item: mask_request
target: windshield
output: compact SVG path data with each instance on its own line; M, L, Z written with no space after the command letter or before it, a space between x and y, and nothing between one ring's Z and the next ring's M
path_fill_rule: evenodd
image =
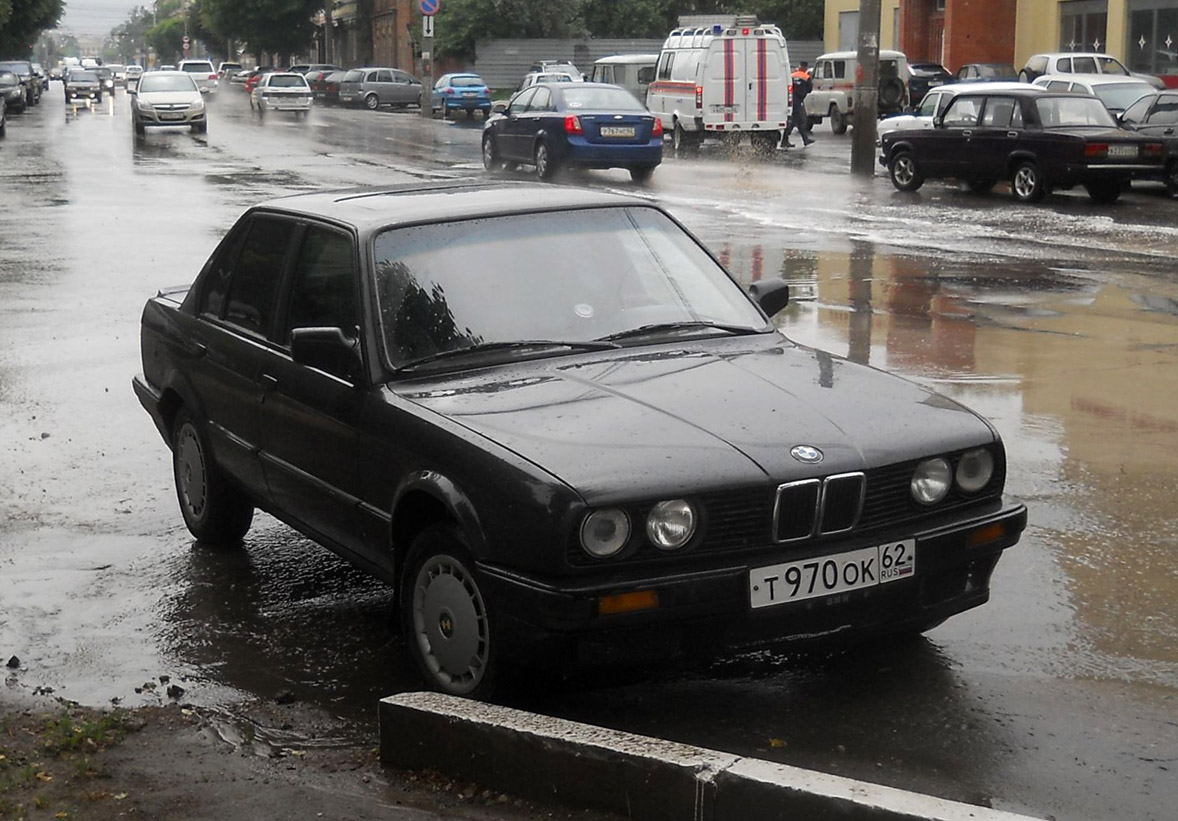
M193 80L186 75L165 75L146 73L140 80L138 92L143 93L197 91L196 86Z
M583 344L661 322L711 322L757 330L767 327L760 313L717 263L668 217L651 207L615 207L598 209L536 213L391 229L377 235L374 249L376 289L387 364L398 367L423 358L476 345L544 340Z
M647 109L632 94L621 88L583 86L566 88L561 91L566 108L607 111L637 111L645 113Z
M1091 127L1116 127L1116 123L1103 103L1098 98L1078 96L1058 97L1043 97L1035 100L1041 122L1044 128Z
M98 82L98 75L92 71L72 71L68 78L70 82Z
M1116 83L1093 85L1093 92L1104 104L1109 109L1123 110L1142 96L1153 91L1153 87L1144 82L1121 82Z

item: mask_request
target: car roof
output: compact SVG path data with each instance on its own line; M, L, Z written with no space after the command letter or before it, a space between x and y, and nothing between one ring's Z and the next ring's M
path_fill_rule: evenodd
M590 207L651 205L646 201L636 197L587 189L522 182L444 181L431 183L419 183L379 188L363 188L292 195L260 203L256 208L330 220L352 226L362 232L401 225Z
M659 55L658 53L651 53L647 54L631 54L607 56L599 59L595 61L595 65L618 64L626 64L652 62L657 62Z
M1044 83L1066 81L1083 83L1088 85L1131 84L1137 84L1154 88L1148 81L1140 77L1118 74L1076 74L1066 73L1064 74L1047 74L1035 79L1032 84L1040 85L1040 79Z
M949 92L955 94L973 91L978 92L1031 91L1043 91L1042 86L1015 81L964 81L944 85L930 90L929 94ZM1051 75L1055 78L1060 75Z
M858 55L857 51L852 51L848 50L826 53L821 55L816 59L820 60L825 59L856 59ZM881 59L893 59L902 58L907 61L906 55L902 51L880 49L878 53Z

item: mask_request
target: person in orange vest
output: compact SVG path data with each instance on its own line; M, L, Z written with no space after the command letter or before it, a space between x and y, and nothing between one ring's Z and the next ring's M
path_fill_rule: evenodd
M792 86L792 109L784 140L785 147L789 148L795 145L788 140L795 126L802 138L804 148L815 141L810 131L807 117L804 107L804 99L812 89L812 81L807 61L800 61L798 68L791 74Z

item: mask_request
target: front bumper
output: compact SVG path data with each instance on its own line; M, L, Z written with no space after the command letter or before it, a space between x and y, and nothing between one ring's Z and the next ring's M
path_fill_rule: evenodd
M990 576L1003 550L1016 544L1028 518L1024 505L1014 505L931 525L919 532L877 533L825 546L818 559L897 539L916 538L916 573L910 578L828 596L755 609L751 606L750 570L811 555L784 555L780 548L701 570L659 575L614 576L608 583L577 585L575 581L542 580L499 567L479 566L488 597L494 603L501 647L519 663L565 670L614 664L632 664L684 656L709 657L752 648L836 644L888 633L925 629L988 600ZM602 615L603 599L630 593L657 604L631 612Z
M206 112L204 108L195 110L191 109L172 110L136 109L136 114L143 126L183 126L201 123L206 121Z

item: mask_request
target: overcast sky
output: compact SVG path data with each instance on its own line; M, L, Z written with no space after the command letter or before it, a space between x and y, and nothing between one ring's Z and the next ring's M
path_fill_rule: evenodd
M140 6L151 7L150 0L77 0L66 0L66 8L59 27L75 35L104 35L109 33L111 29L127 20L132 10Z

